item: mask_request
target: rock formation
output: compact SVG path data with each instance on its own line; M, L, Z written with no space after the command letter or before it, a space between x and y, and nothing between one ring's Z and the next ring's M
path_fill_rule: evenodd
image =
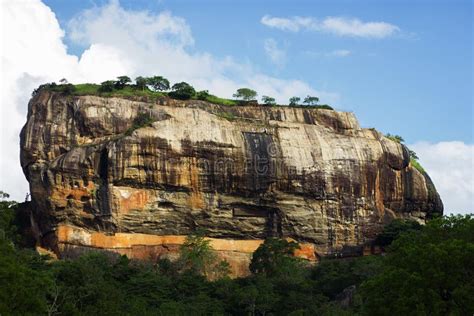
M122 253L134 258L153 259L164 256L173 257L186 236L197 228L205 228L215 250L231 264L234 275L244 275L252 253L266 236L289 237L301 243L302 248L297 254L310 260L333 254L360 254L387 222L395 218L411 218L422 222L442 212L442 203L429 177L411 166L407 148L385 137L374 129L361 128L353 114L328 110L286 107L240 106L223 106L195 100L179 101L164 97L156 101L93 96L68 96L41 90L29 103L27 122L21 133L21 164L29 182L34 207L32 218L42 245L64 257L92 248Z

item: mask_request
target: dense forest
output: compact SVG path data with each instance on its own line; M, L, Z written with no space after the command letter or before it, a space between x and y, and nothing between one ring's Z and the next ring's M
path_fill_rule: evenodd
M245 278L229 279L226 263L218 260L200 231L189 237L181 249L179 261L160 260L156 262L140 262L129 260L126 256L118 257L92 252L72 260L55 260L47 256L40 256L34 249L28 248L22 234L22 220L18 215L19 204L9 200L7 194L1 193L0 206L0 315L474 315L474 219L470 216L452 216L434 219L424 226L414 222L397 220L388 225L375 242L385 250L383 254L353 258L324 259L313 267L292 255L298 244L286 240L270 238L254 253L250 266L251 276Z

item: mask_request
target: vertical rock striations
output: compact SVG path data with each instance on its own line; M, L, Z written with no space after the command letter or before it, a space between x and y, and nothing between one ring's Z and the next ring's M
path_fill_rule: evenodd
M185 236L199 227L206 229L214 247L222 257L229 259L235 275L245 275L250 255L267 236L294 238L304 245L298 254L314 261L318 257L338 253L357 254L393 218L411 218L422 222L442 212L442 203L429 177L411 166L407 149L372 129L360 128L354 114L327 110L282 107L222 106L194 100L180 101L164 98L154 103L115 98L104 98L95 96L67 97L43 90L30 101L27 122L21 133L21 164L29 182L34 206L33 217L40 230L39 238L44 245L65 256L93 247L125 254L138 258L174 257ZM140 125L137 117L151 117L153 123Z

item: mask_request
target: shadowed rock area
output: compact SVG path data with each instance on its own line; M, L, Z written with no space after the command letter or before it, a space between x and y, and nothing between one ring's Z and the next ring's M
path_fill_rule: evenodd
M198 228L205 228L214 247L231 265L234 275L246 275L251 254L267 236L292 238L303 244L298 255L315 261L320 256L337 254L358 255L393 218L410 218L422 222L442 212L442 203L429 177L411 166L407 148L385 137L375 130L361 128L353 114L328 110L285 107L223 106L195 100L181 101L164 98L154 102L92 96L65 96L43 90L30 101L27 121L21 133L21 165L30 184L33 206L32 217L40 244L64 257L91 248L98 248L144 259L175 256L186 235ZM150 116L152 123L136 126L137 116Z

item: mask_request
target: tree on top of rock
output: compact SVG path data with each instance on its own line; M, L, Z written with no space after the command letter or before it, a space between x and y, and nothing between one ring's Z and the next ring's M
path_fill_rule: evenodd
M317 97L308 95L304 100L303 103L309 105L316 105L318 101L319 103L319 98Z
M302 263L301 259L294 256L294 251L301 247L296 242L275 238L267 238L264 243L260 245L258 249L253 254L249 268L252 273L264 275L268 277L273 277L290 273L294 270L301 268L300 264Z
M272 105L276 105L276 103L275 98L268 96L264 96L266 95L262 96L262 102L266 105L270 106Z
M241 88L237 90L235 94L233 94L233 97L240 99L244 101L250 101L255 99L257 95L257 92L251 89L247 88Z
M147 78L140 76L138 77L135 78L136 85L135 83L136 88L141 90L145 90L146 87L147 89L148 80Z
M169 94L170 97L177 99L185 100L190 99L195 96L196 92L194 88L192 86L185 82L179 82L181 83L177 83L172 86L172 90Z
M291 97L289 100L289 106L297 106L299 103L301 99L302 98L298 97L294 96L296 97Z
M165 78L161 76L155 76L153 77L147 78L147 83L156 91L165 91L170 89L170 82Z
M102 82L99 88L99 92L112 92L114 90L115 82L112 80L109 80Z
M118 79L115 83L115 88L118 89L122 89L126 86L125 85L131 82L131 79L127 76L120 76L116 78Z

